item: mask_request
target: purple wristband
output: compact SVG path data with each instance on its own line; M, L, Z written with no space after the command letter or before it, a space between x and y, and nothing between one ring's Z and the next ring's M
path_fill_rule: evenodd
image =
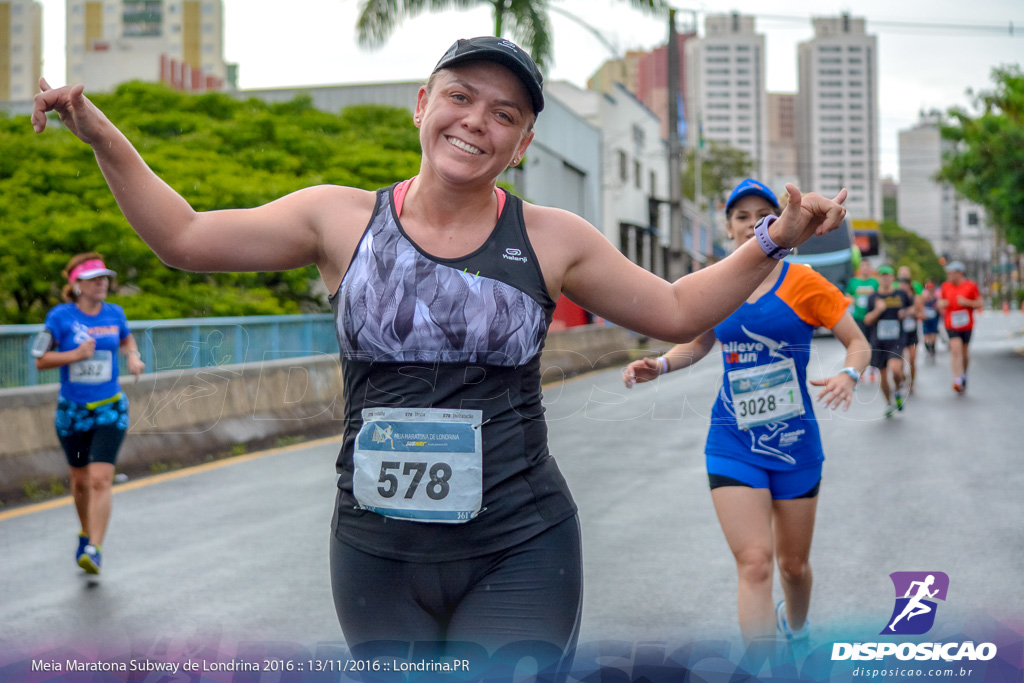
M792 254L793 250L779 246L770 238L768 230L772 223L778 219L778 216L770 215L765 217L755 226L754 235L758 243L768 257L780 260Z

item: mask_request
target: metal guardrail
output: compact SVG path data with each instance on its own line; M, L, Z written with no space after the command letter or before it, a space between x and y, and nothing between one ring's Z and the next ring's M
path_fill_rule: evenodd
M176 319L149 321L128 321L148 372L216 366L324 354L336 355L339 351L333 315L327 314ZM59 382L59 369L38 371L29 350L35 337L43 328L43 324L29 325L0 325L0 389ZM122 362L119 369L123 376L128 371Z

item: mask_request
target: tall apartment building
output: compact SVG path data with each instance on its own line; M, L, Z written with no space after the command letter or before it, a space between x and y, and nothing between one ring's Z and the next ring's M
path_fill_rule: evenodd
M686 41L685 48L687 74L685 95L688 125L687 145L696 145L702 132L704 140L718 142L745 152L753 161L753 175L760 178L766 177L768 162L767 106L765 84L765 36L756 33L754 17L733 13L726 15L708 15L705 20L705 32L703 38Z
M777 192L782 192L787 182L799 184L796 126L796 107L797 95L793 93L767 93L767 152L766 173L763 177L765 182Z
M934 178L943 164L943 155L952 149L952 142L942 139L937 118L923 115L921 119L913 128L899 132L900 183L898 190L897 212L899 225L928 240L938 255L971 263L985 262L991 258L992 234L986 225L984 209L960 197L951 186L937 182Z
M229 70L223 59L223 14L221 0L67 0L67 82L82 83L91 91L107 91L128 80L169 81L187 90L221 89L227 80Z
M846 186L850 190L846 205L850 219L882 219L882 203L879 170L879 148L877 82L877 39L865 32L865 19L844 14L838 17L812 19L815 38L798 46L799 91L796 112L799 157L798 166L801 188L829 195Z
M40 3L30 0L0 0L0 101L21 100L30 100L38 90L38 81L41 75L42 53L42 7Z

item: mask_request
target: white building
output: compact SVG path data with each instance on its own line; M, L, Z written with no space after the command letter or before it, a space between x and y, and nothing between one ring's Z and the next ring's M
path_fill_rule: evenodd
M0 101L22 101L31 99L38 90L38 81L41 75L42 55L42 7L40 3L30 0L0 0Z
M595 225L633 261L658 274L665 275L664 251L670 244L668 207L659 201L653 204L650 200L668 200L668 176L667 145L660 135L661 125L659 117L642 103L622 84L613 84L608 93L582 90L567 82L553 82L546 85L546 92L585 119L601 132L602 220Z
M701 132L704 139L721 143L744 152L753 160L753 175L759 178L766 177L768 152L765 77L765 37L755 32L754 17L733 13L726 15L710 15L706 17L704 34L701 38L687 40L684 45L687 74L686 80L687 145L697 145Z
M125 81L136 79L147 81L176 81L177 86L190 90L222 89L228 78L228 69L223 57L223 14L221 0L67 0L67 79L69 83L84 83L89 91L108 91ZM173 75L168 75L171 63L177 66Z
M975 264L990 261L992 249L992 231L988 229L983 208L960 197L951 186L937 182L935 178L943 163L943 154L952 149L952 143L941 138L938 122L934 117L923 116L918 124L899 133L900 180L897 205L898 221L901 226L928 240L938 255Z
M877 98L877 51L876 38L865 33L865 20L844 14L839 17L812 19L815 38L798 46L799 89L796 110L798 145L798 170L802 188L830 196L844 186L850 191L846 204L850 219L882 220L882 200L879 167L878 105Z

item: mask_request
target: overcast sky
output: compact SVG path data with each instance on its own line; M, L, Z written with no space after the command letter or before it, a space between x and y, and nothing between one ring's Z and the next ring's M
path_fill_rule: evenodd
M705 14L736 11L757 16L757 30L766 36L768 91L796 92L796 45L813 37L810 16L835 16L843 12L867 19L867 31L878 37L881 174L898 177L898 132L914 125L920 110L970 104L966 89L982 90L989 87L992 66L1024 63L1024 2L1020 0L978 0L956 3L938 3L933 0L785 0L732 0L728 3L673 3L679 9L677 28L687 30L695 9L701 26ZM454 39L490 33L494 29L488 3L475 10L425 14L403 23L384 48L369 52L356 46L355 29L359 0L224 0L224 59L239 64L239 87L250 88L424 79ZM551 5L569 13L599 32L621 53L633 49L649 49L666 42L668 21L652 19L615 0L552 0ZM602 62L614 56L609 48L575 20L553 11L555 61L546 78L571 81L581 87ZM44 0L44 72L52 84L65 82L64 34L65 0ZM980 27L1003 26L1001 33Z

